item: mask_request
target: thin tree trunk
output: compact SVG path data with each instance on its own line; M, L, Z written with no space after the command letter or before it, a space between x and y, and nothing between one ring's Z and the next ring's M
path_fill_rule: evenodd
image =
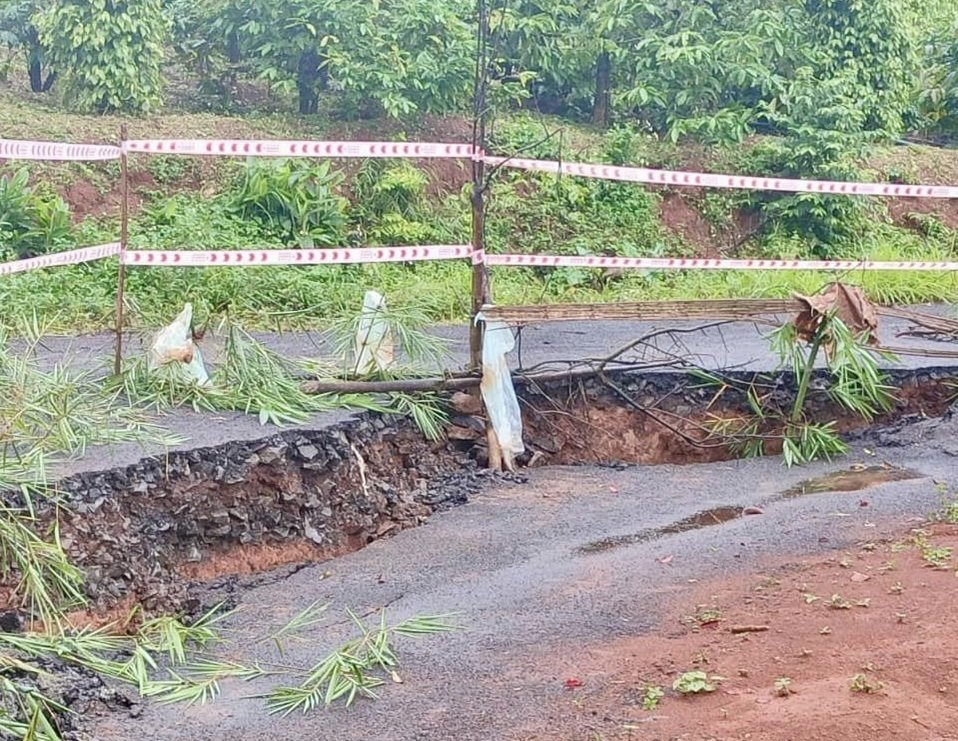
M41 62L38 58L34 58L31 54L28 65L30 88L32 92L37 93L44 92L44 85Z
M227 92L227 96L231 100L236 96L237 88L237 71L241 58L241 50L238 35L235 28L228 33L226 41L226 48L228 63L228 70L226 78Z
M305 52L300 56L297 74L297 81L299 105L299 112L304 115L315 114L318 109L318 95L317 86L320 76L320 56L314 51L310 50Z
M611 58L608 52L602 52L599 56L596 63L595 92L593 111L593 123L606 128L610 123L611 117L611 79L612 65Z

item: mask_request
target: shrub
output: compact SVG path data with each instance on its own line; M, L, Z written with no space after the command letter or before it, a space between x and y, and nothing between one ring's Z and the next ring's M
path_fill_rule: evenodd
M408 163L391 164L376 160L369 160L363 167L354 180L353 192L355 200L353 214L358 233L358 238L362 243L385 244L423 244L435 241L437 237L437 229L430 223L432 216L425 197L428 180L426 173Z
M229 204L235 213L258 222L272 236L287 244L302 247L331 246L343 243L345 236L347 201L336 190L343 180L342 173L332 169L328 162L315 163L307 160L285 159L261 161L249 160L242 179Z
M70 231L70 213L67 204L56 195L42 195L28 185L28 172L24 167L11 176L0 177L0 260L21 259L46 253L66 240Z
M140 113L153 109L161 98L161 68L168 25L161 0L58 0L35 17L40 37L53 70L66 79L66 98L82 111L102 113L112 111Z
M811 193L783 194L768 192L756 192L747 196L748 202L762 214L765 233L800 237L809 244L813 253L822 258L836 257L856 239L871 229L874 222L875 205L861 197L825 195ZM767 140L750 152L743 167L745 171L785 178L810 178L830 180L860 180L863 174L855 161L855 156L848 146L848 136L839 133L803 127L790 136Z

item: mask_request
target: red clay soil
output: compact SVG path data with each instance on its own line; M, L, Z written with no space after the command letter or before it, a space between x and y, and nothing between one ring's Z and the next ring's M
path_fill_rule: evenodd
M946 549L958 549L958 526L935 525L914 532L904 528L898 542L863 543L853 550L775 565L759 573L703 585L653 633L576 651L582 655L579 672L557 709L548 729L527 729L518 739L633 740L859 741L958 739L958 583L955 560ZM687 671L701 671L714 678L715 692L683 696L672 689L673 680ZM644 688L651 684L666 689L656 708L643 710ZM946 562L940 569L928 563L937 556Z
M711 226L700 211L695 208L686 197L678 193L671 192L664 195L660 205L660 216L662 223L665 228L683 238L686 243L699 248L702 257L718 257L721 253Z
M909 199L890 199L888 203L889 214L894 224L908 228L917 229L920 225L919 220L914 216L932 216L938 218L943 225L953 229L958 228L958 202L911 198Z

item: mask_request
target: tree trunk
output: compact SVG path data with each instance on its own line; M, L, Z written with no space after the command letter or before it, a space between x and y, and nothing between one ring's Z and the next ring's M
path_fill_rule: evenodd
M41 93L45 91L42 72L42 68L40 60L31 56L28 65L30 88L33 93Z
M611 115L611 79L612 65L611 58L608 52L602 52L599 56L596 63L595 92L593 111L593 123L606 128L610 123Z
M226 76L227 94L231 100L235 97L237 88L237 69L241 59L241 53L238 35L234 28L227 33L226 48L228 64L228 71Z
M300 57L297 74L297 81L299 105L299 112L304 115L315 114L318 109L318 93L317 86L320 76L320 57L314 50L305 51Z

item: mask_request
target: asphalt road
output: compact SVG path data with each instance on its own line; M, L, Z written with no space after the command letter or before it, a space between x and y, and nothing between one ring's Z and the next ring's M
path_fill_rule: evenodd
M402 684L384 686L379 700L282 718L267 715L261 700L247 698L289 679L267 677L252 685L225 680L222 696L209 706L148 706L138 720L112 715L93 730L100 741L148 738L157 741L256 741L270 739L421 741L477 741L522 738L524 728L555 729L555 738L577 738L574 728L560 727L556 709L564 697L563 678L578 675L578 665L614 639L649 631L660 620L664 606L677 604L696 581L758 569L769 562L902 533L908 523L926 516L939 503L935 480L957 485L958 423L934 420L862 440L844 460L786 471L776 457L707 465L532 470L527 484L498 483L466 506L433 517L426 525L377 542L356 553L305 569L245 593L241 610L224 625L230 640L216 651L222 658L309 666L350 634L342 612L347 606L363 614L387 603L391 621L419 614L458 613L462 631L400 644ZM781 496L795 483L860 462L871 465L885 463L913 470L919 478L878 485L861 492ZM262 637L316 600L330 604L326 621L289 644L283 657ZM763 513L671 535L668 528L697 513L723 507L759 507Z

